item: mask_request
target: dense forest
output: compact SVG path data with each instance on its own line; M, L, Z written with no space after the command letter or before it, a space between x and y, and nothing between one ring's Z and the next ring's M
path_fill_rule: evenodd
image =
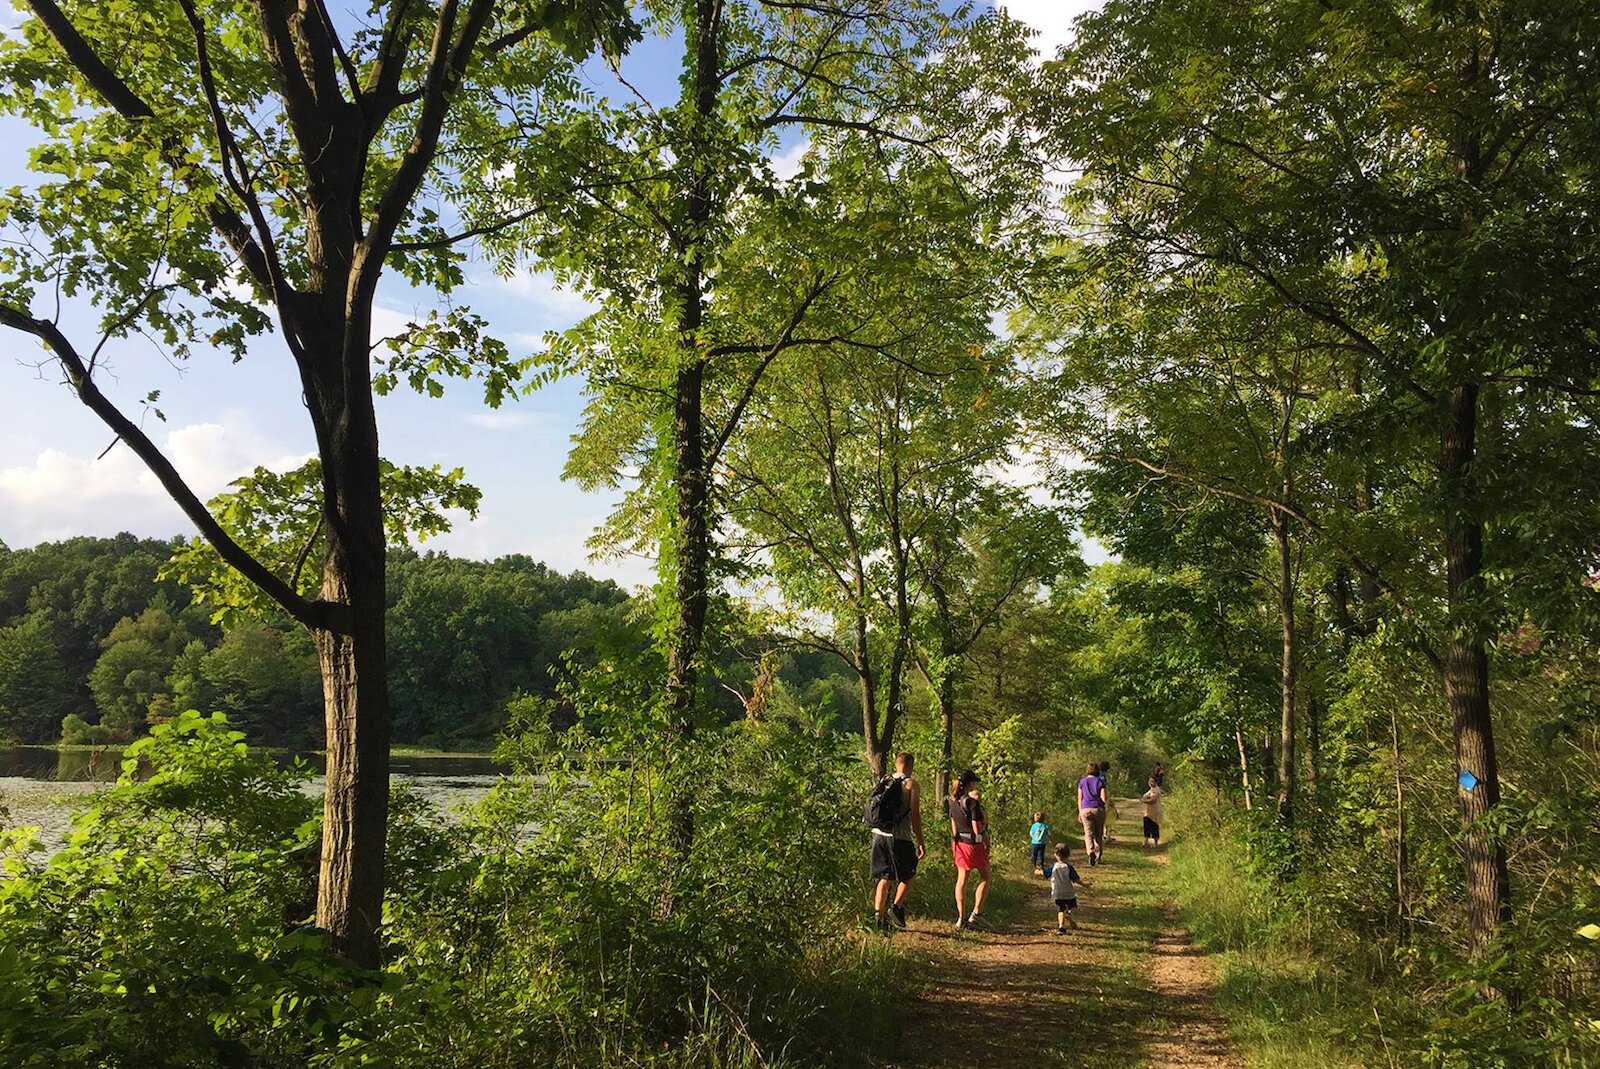
M372 3L30 1L22 30L0 42L0 107L36 129L32 184L0 193L0 326L34 339L75 397L149 467L198 532L175 543L82 539L0 554L0 713L21 740L133 738L123 778L84 809L64 850L8 830L0 892L0 1043L28 1066L786 1066L896 1063L899 1016L977 934L949 931L945 799L972 768L995 827L998 872L1022 868L1008 840L1039 809L1070 825L1090 760L1129 798L1156 761L1171 762L1178 838L1141 899L1146 925L1171 911L1219 958L1229 1026L1257 1066L1576 1067L1600 1063L1600 217L1600 8L1576 3L1111 0L1052 51L1004 12L920 0L543 3L431 0ZM566 375L582 379L587 401L564 475L621 499L590 545L658 560L656 586L638 597L516 557L473 563L409 549L479 501L463 470L396 466L378 453L377 394L472 389L494 407ZM172 361L275 348L296 367L317 456L294 472L258 470L204 503L111 389L98 356L154 338ZM930 850L916 911L938 916L947 946L921 955L863 925L864 796L904 749L918 756ZM462 299L471 262L549 272L591 302L589 315L519 358ZM489 742L514 771L471 811L446 816L390 783L391 744ZM381 276L437 298L437 310L375 346L372 314ZM241 741L325 746L320 796ZM1132 983L1084 1011L1165 1021ZM1144 1055L1103 1045L1053 1055L1095 1069ZM80 322L58 312L58 291L93 307Z
M322 744L322 694L315 651L306 633L280 615L231 617L220 624L168 565L181 543L120 536L110 539L78 538L0 554L0 737L19 743L128 743L187 708L222 713L254 744L308 749ZM635 603L615 584L576 573L565 577L522 555L481 562L400 548L388 554L388 630L395 742L437 748L491 749L508 724L508 705L530 699L553 703L557 728L571 725L576 711L560 698L561 680L613 651L648 646L648 606ZM851 682L821 654L753 633L744 645L775 650L774 678L810 708L848 718ZM736 716L743 703L726 691L707 700ZM746 673L731 650L722 671Z

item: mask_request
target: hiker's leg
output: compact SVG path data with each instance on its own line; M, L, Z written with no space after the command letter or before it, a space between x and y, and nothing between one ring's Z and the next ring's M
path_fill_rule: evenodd
M912 881L910 878L898 884L894 896L894 905L899 906L903 905L907 897Z
M1083 828L1085 849L1086 853L1092 854L1095 849L1094 843L1093 818L1094 809L1080 809L1080 822Z
M875 894L875 913L881 917L885 914L891 881L887 879L880 879L877 884Z
M958 866L956 876L954 891L958 917L964 918L965 887L970 870Z
M973 914L981 914L990 880L990 870L987 864L978 870L980 880L976 889L974 899Z

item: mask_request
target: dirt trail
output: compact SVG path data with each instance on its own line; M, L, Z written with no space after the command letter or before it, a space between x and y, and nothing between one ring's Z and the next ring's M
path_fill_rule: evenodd
M1211 1004L1215 983L1212 964L1190 946L1160 888L1161 853L1140 850L1136 802L1121 802L1121 813L1134 815L1111 827L1103 866L1089 868L1078 844L1071 860L1092 887L1080 892L1077 930L1058 937L1055 912L1043 884L1021 864L996 873L1000 902L992 932L956 932L949 880L934 876L915 896L911 931L895 937L931 961L931 981L904 1016L899 1056L887 1064L898 1069L951 1066L1003 1069L1060 1065L1083 1069L1196 1067L1200 1069L1243 1069ZM1055 829L1058 839L1075 828L1071 825Z
M1169 1024L1161 1035L1153 1037L1149 1049L1151 1069L1241 1069L1243 1062L1233 1052L1224 1027L1213 1006L1216 984L1215 966L1193 945L1190 933L1178 926L1176 905L1169 901L1163 903L1164 928L1154 938L1148 976L1155 994L1161 999Z

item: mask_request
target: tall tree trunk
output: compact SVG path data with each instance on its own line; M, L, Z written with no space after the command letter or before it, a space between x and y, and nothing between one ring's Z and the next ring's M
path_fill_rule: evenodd
M1408 864L1408 832L1405 811L1404 781L1397 714L1391 708L1391 741L1394 770L1395 818L1396 843L1394 859L1396 918L1400 927L1405 928L1409 920L1409 914L1406 875Z
M885 697L883 723L879 743L885 768L889 767L889 760L894 751L896 731L903 714L908 639L903 632L895 637L885 675Z
M909 597L909 560L901 542L897 498L890 505L892 535L895 547L892 556L895 565L894 592L895 627L885 679L886 697L880 743L885 757L892 752L896 730L904 713L906 672L911 640L911 613Z
M377 967L384 889L391 728L386 661L386 549L377 429L370 389L352 386L351 378L327 368L314 380L323 459L325 548L321 599L347 608L337 628L315 632L324 689L326 740L324 822L316 920L346 956L366 967ZM366 349L352 357L366 373Z
M1297 634L1295 624L1295 581L1291 542L1287 519L1276 512L1272 520L1279 562L1279 608L1281 628L1280 689L1280 719L1277 793L1276 797L1278 818L1286 827L1293 826L1296 780L1295 704L1297 695Z
M1440 455L1440 471L1446 511L1444 532L1449 628L1441 658L1445 698L1452 718L1457 771L1469 774L1476 782L1469 786L1458 782L1458 808L1464 831L1463 856L1466 883L1469 929L1474 946L1490 941L1499 925L1510 919L1511 905L1508 868L1503 844L1482 819L1500 802L1500 792L1490 704L1488 660L1478 615L1483 549L1482 523L1473 513L1472 465L1475 457L1479 389L1475 383L1465 383L1450 390L1445 406Z
M1252 786L1249 768L1248 755L1241 722L1236 721L1235 728L1235 736L1238 753L1240 774L1245 806L1247 812L1253 808Z
M692 50L690 76L696 126L685 162L688 177L683 204L682 228L674 237L680 252L678 340L683 361L674 382L673 455L675 499L675 618L670 629L665 692L675 742L685 745L693 739L697 721L699 665L703 650L710 581L710 486L703 416L705 366L701 333L705 307L704 278L708 225L713 214L708 133L716 114L720 72L721 0L697 0L695 21L687 43ZM689 786L675 778L668 804L673 841L680 850L687 850L693 838L693 805Z
M709 504L708 475L704 468L703 405L704 365L697 360L677 374L674 403L675 575L675 614L670 635L665 689L674 732L683 740L693 738L698 691L698 668L707 614L710 546L708 518Z
M864 608L857 608L854 623L854 667L857 674L867 762L875 778L888 774L887 743L880 737L876 697L875 681L871 668L868 621Z

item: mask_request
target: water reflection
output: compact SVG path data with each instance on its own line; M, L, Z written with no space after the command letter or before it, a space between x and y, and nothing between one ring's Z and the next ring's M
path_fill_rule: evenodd
M59 848L65 840L75 808L97 789L115 780L120 771L123 754L121 747L88 748L57 751L45 748L0 748L0 818L0 828L39 827L40 839L47 851ZM461 806L479 802L509 769L486 755L396 755L391 758L391 781L420 795L449 820ZM321 753L273 752L272 757L285 766L298 758L306 762L313 774L301 787L313 797L322 796L325 759Z
M114 781L120 772L123 751L120 746L54 750L42 747L0 747L0 779L21 779L66 783ZM391 757L391 774L404 778L474 778L504 774L510 770L487 755L417 755L402 753ZM315 775L323 774L326 756L316 751L271 751L271 757L284 767L296 760L305 760Z

